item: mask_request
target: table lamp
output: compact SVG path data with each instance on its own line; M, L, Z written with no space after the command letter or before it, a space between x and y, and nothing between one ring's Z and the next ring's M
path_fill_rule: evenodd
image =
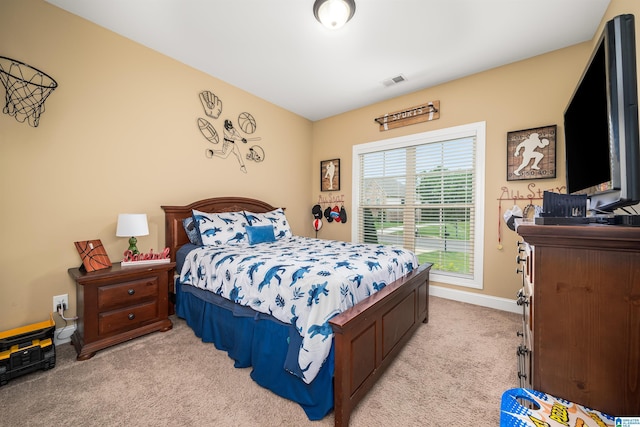
M129 246L128 250L132 251L133 254L139 254L136 244L137 244L137 236L145 236L149 234L147 219L147 214L119 214L117 225L116 236L121 237L129 237Z

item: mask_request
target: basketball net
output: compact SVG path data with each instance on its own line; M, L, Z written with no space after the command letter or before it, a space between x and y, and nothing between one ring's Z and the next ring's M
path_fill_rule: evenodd
M51 93L57 86L57 82L45 73L35 68L16 60L0 56L0 79L6 90L5 100L4 113L14 117L21 123L28 119L28 123L33 127L38 127L40 115L45 111L44 102Z

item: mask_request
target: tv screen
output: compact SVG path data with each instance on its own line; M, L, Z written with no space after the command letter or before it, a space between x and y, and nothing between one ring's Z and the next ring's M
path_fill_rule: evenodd
M578 85L569 103L564 116L567 192L573 194L587 194L590 199L590 208L595 212L611 212L615 209L640 203L640 143L638 127L636 58L634 15L620 15L607 23Z

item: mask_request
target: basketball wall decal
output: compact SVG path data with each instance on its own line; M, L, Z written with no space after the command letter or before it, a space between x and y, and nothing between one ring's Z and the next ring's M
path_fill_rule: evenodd
M246 112L241 112L238 117L238 124L241 130L247 134L251 134L255 132L256 128L256 120L251 114Z

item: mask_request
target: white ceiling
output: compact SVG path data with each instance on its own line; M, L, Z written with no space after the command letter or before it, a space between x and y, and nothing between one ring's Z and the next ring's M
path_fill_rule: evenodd
M592 39L611 0L356 0L356 11L352 20L339 30L328 30L316 21L312 11L314 0L47 0L48 2L288 110L314 121L496 67ZM382 82L400 74L406 77L405 82L387 88Z

